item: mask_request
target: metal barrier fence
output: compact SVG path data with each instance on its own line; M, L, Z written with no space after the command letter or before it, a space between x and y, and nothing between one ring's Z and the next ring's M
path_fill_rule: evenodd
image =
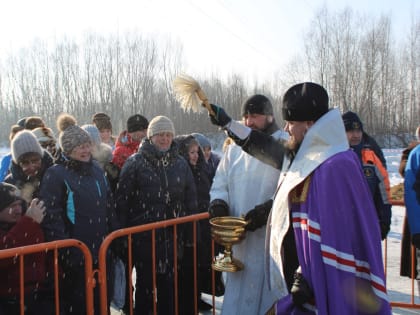
M93 263L89 248L85 244L78 240L74 239L68 239L59 241L47 242L33 245L0 250L0 259L15 258L19 258L20 281L19 285L20 291L20 314L23 315L25 310L24 281L24 257L29 254L53 251L54 273L54 291L55 313L60 315L59 286L59 275L58 252L59 249L64 248L76 247L81 251L85 259L85 271L86 283L85 287L86 293L86 314L89 315L93 314L93 289L95 286L94 272L92 268Z
M157 229L165 228L173 226L174 240L174 258L177 258L177 226L181 224L193 224L193 241L196 246L197 242L197 221L208 219L208 213L202 213L200 214L147 224L123 229L115 231L107 236L102 243L99 253L99 260L98 269L93 270L93 264L90 252L86 245L77 240L71 239L44 243L28 246L0 250L0 259L13 258L19 258L20 278L20 300L21 310L20 314L24 315L24 272L23 268L25 255L52 250L54 255L54 285L55 311L58 315L60 309L59 292L59 280L58 249L70 247L76 247L80 249L85 258L86 292L86 315L94 315L93 304L93 289L98 283L100 292L100 315L109 315L109 302L107 298L108 289L106 278L107 271L106 254L112 242L119 238L123 237L127 238L127 248L128 262L126 279L129 285L130 314L133 314L133 288L131 280L133 267L132 258L132 238L134 234L151 231L152 235L152 254L153 294L154 299L153 312L157 315L156 280L156 252L155 233ZM412 277L411 298L411 302L407 303L396 301L391 301L391 306L410 309L420 309L420 304L414 303L414 277ZM178 284L177 259L174 259L174 270L175 314L179 314L178 309ZM194 257L194 295L200 294L197 288L197 247L193 245ZM213 315L215 314L215 275L213 270L212 275L212 293ZM387 241L385 240L384 262L385 274L387 271ZM414 268L415 250L412 245L412 275L415 271ZM392 201L392 206L404 206L404 201ZM198 314L198 310L197 299L194 299L194 305L195 313ZM212 243L212 255L214 258L214 243ZM95 281L95 274L97 275L98 281Z
M194 296L198 295L197 284L197 222L204 219L208 219L208 212L194 215L173 219L132 227L114 231L105 238L101 246L99 253L99 281L101 301L101 314L106 315L108 311L107 291L106 274L107 267L106 260L106 253L112 242L116 239L122 237L127 237L128 263L128 275L125 280L129 282L129 290L128 290L130 305L130 314L132 314L133 299L132 294L133 290L131 281L133 268L132 261L132 238L133 234L140 233L148 231L152 231L152 268L153 304L153 314L157 314L156 277L156 251L155 234L156 230L173 226L174 248L174 290L175 314L178 315L178 286L177 245L177 225L193 223L193 241L194 291ZM214 272L212 272L213 302L215 306L214 295L215 288L214 283ZM198 310L197 299L194 299L194 305L195 313L198 314ZM212 246L212 254L214 257L214 243ZM213 306L213 315L216 309Z

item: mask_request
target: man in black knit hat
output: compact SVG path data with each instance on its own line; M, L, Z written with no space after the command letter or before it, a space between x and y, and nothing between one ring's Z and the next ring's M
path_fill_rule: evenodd
M370 144L363 141L364 135L368 135L364 132L362 122L357 114L351 111L347 111L342 116L349 144L352 149L358 156L362 165L363 171L369 186L377 212L381 233L381 238L385 239L390 229L391 219L390 188L390 182L388 173L375 150ZM383 151L379 148L381 152Z
M116 165L121 169L124 163L128 157L137 151L142 139L146 137L149 122L145 117L139 114L131 115L127 120L127 129L121 132L116 142L115 151L114 149L112 163Z
M228 273L222 309L222 314L235 315L233 314L248 315L260 314L273 304L279 296L275 291L269 291L266 277L264 275L264 261L265 227L272 202L271 198L275 190L279 175L279 171L272 167L261 162L247 153L243 152L239 146L233 143L228 146L218 166L210 192L210 203L209 212L211 217L231 215L238 217L245 216L250 223L246 226L248 231L246 237L241 243L234 245L233 250L236 256L244 265L244 270L236 273ZM243 103L241 111L242 119L240 123L250 128L272 136L277 139L284 137L285 133L280 130L275 121L273 114L273 107L270 101L266 96L258 94L250 97Z

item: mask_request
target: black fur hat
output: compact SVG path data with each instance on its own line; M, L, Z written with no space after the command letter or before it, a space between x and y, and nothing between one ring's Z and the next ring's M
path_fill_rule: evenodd
M283 119L287 121L315 121L327 112L328 112L329 98L326 90L320 85L310 82L305 82L292 86L285 94L283 98L283 107L282 109Z

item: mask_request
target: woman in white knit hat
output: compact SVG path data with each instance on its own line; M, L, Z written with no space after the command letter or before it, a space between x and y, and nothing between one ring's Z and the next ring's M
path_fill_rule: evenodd
M120 216L121 224L125 227L129 227L193 214L197 210L196 189L192 173L186 160L179 155L177 147L173 140L175 133L174 125L168 117L162 116L156 116L149 123L147 134L147 138L143 140L138 152L127 159L122 168L117 189L117 212ZM174 266L173 227L156 230L156 261L157 283L157 308L159 314L175 314L175 306L173 286L174 280ZM147 232L133 236L133 263L136 268L137 275L135 296L135 314L150 314L153 310L152 263L151 233ZM179 225L178 230L178 244L182 247L184 241L183 230L187 225ZM192 314L194 310L180 310L180 314ZM183 263L179 256L179 264Z
M22 199L23 197L28 204L33 198L38 197L39 187L42 178L47 168L53 164L53 159L49 153L41 147L38 141L31 131L27 130L23 130L16 134L11 143L12 163L10 167L10 174L5 178L5 182L15 185L21 191Z

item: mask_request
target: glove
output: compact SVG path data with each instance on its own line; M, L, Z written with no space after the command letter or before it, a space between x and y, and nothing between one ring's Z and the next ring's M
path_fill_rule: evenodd
M390 229L389 225L388 225L381 223L380 225L381 235L381 239L384 240L386 239L387 235L390 230Z
M43 220L45 216L46 212L46 208L43 201L38 199L39 198L34 198L31 202L29 207L26 212L25 215L30 217L31 218L36 222L40 224Z
M259 228L265 225L266 225L269 214L272 207L273 201L274 200L270 199L269 200L262 204L255 206L254 208L247 212L246 217L245 215L245 220L250 222L244 228L249 231L254 231Z
M291 289L291 292L293 303L298 306L302 306L303 304L308 302L312 300L314 297L313 293L307 282L303 276L299 271L296 271L294 275L294 282ZM298 269L299 270L300 266Z
M231 117L229 117L223 108L219 106L212 104L210 104L211 107L215 114L215 116L209 114L211 122L215 125L222 127L224 127L232 120Z
M412 237L412 244L418 249L420 249L420 233L416 234L413 234Z
M229 207L227 203L224 200L220 199L215 199L210 202L210 203L208 211L209 213L210 219L216 217L228 216L229 212Z

